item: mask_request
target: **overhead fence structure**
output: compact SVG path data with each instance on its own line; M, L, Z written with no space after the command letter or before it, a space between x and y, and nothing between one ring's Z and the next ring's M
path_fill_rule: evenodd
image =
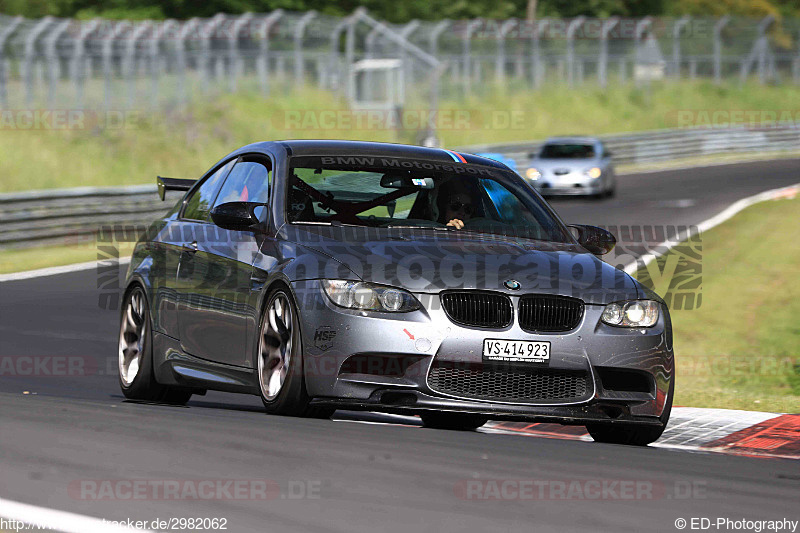
M365 59L394 59L402 62L403 82L408 88L429 84L432 61L441 66L440 90L447 94L466 94L489 89L498 83L510 90L531 90L554 84L577 86L592 84L603 87L621 83L642 83L663 78L710 79L720 83L757 79L761 83L800 83L800 21L738 18L641 18L505 20L474 19L470 20L412 21L401 25L381 23L361 9L344 18L313 12L276 11L183 20L79 20L52 18L28 19L0 15L0 107L15 108L37 106L98 109L181 105L192 99L224 92L258 91L264 94L287 92L304 83L346 94L351 88L354 65Z
M180 193L169 193L166 203L159 201L155 184L130 187L106 188L85 188L0 194L0 249L71 243L93 243L99 232L106 232L100 240L110 240L109 230L116 228L116 240L136 241L138 233L153 220L167 212L180 197ZM800 152L800 127L778 127L762 130L754 130L743 128L685 129L665 130L632 134L602 136L603 141L613 153L616 164L645 163L656 163L667 160L725 154L744 154L760 152ZM539 141L464 147L460 151L499 153L516 161L522 173L531 153L541 145Z

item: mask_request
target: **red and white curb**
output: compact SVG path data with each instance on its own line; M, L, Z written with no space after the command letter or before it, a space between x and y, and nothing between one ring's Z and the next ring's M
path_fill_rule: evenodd
M678 407L672 409L670 421L662 437L650 446L655 447L765 457L800 459L800 414L782 414L706 408ZM491 422L479 431L490 433L516 434L572 440L593 441L583 426L563 426L556 424L529 424L517 422Z
M761 457L800 459L800 414L781 414L722 409L674 407L667 428L660 439L650 446L660 448L666 448L699 452L711 452ZM503 422L490 421L477 432L489 434L517 435L589 442L594 441L583 426L569 426L551 423ZM346 414L341 412L335 416L334 421L414 427L422 427L419 417L376 413Z

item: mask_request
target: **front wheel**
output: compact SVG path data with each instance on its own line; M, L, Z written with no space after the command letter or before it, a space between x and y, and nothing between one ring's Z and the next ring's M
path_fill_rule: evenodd
M297 309L289 292L281 288L271 292L261 321L256 364L261 398L267 412L271 414L291 416L303 416L319 418L329 418L336 409L326 407L310 406L311 397L307 394L303 372L303 351Z
M130 399L182 405L188 402L193 393L189 390L163 385L155 380L153 368L152 337L152 326L145 293L141 286L137 285L128 291L123 301L120 323L118 359L119 381L123 395Z
M438 412L425 412L420 415L424 426L429 428L440 429L469 431L474 430L484 425L488 420L488 418L480 415L460 413Z

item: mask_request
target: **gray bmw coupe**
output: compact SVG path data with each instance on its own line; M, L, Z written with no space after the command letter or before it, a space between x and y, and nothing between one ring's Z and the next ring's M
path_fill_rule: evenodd
M664 301L629 276L597 258L614 247L615 237L598 227L565 225L528 183L499 161L435 148L348 141L257 142L226 155L198 180L159 178L159 191L185 190L183 198L147 230L135 247L127 276L119 336L119 382L126 398L182 404L207 389L259 395L270 414L329 417L337 408L419 414L426 427L475 429L490 419L513 419L585 425L596 441L643 445L658 439L669 419L675 383L670 316Z

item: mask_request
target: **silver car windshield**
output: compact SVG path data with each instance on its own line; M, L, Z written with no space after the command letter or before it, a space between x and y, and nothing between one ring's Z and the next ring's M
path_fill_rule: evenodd
M582 144L553 143L544 145L539 156L542 159L588 159L596 157L594 145L588 144Z
M480 233L558 242L572 242L565 228L540 199L523 186L500 179L440 171L390 170L356 170L307 166L291 168L287 204L287 217L290 223L318 223L344 224L369 227L400 227ZM457 218L462 224L453 223Z

